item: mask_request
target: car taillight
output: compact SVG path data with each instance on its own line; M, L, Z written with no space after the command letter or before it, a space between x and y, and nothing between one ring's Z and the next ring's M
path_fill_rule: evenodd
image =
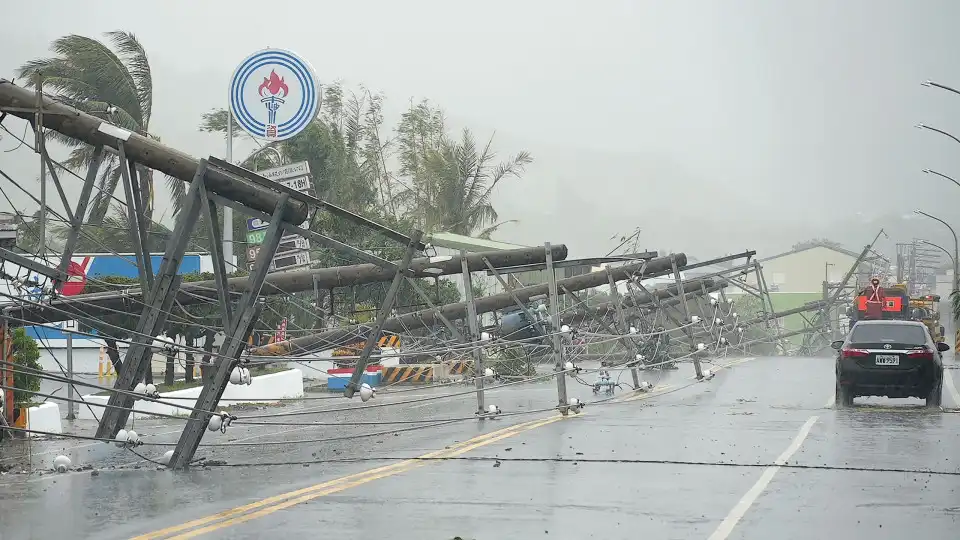
M865 357L869 355L868 351L863 349L849 348L843 348L841 352L842 357L846 358L861 357Z
M926 348L914 350L907 353L907 357L913 359L920 359L933 360L933 351L925 347Z

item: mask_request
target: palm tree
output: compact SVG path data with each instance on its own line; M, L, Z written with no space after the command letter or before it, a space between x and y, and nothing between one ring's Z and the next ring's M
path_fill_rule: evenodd
M135 251L133 240L130 233L131 227L129 216L125 209L116 204L112 206L113 211L105 216L99 225L85 225L77 241L76 252L83 253L102 253L106 252L131 253ZM155 222L150 222L150 228L147 233L150 242L151 252L163 252L172 233L167 227ZM67 224L57 223L52 226L54 238L64 243L70 234L71 229Z
M412 217L425 231L434 232L444 231L467 236L475 235L486 239L501 226L517 220L499 221L499 216L491 201L493 191L500 182L509 177L519 177L533 160L529 152L523 151L503 162L495 164L496 155L492 150L492 136L481 151L468 128L464 129L459 140L453 140L446 135L441 124L432 141L427 137L421 138L418 144L401 157L406 172L412 180L412 185L401 194Z
M152 110L152 78L150 66L143 46L131 32L113 31L105 34L117 51L94 39L77 35L67 35L56 40L50 45L55 56L29 61L19 68L17 76L27 78L26 84L32 86L36 84L35 73L40 71L44 91L50 92L59 100L69 105L141 135L153 137L148 131ZM113 195L121 178L118 156L108 153L98 178L98 188L90 205L89 222L100 223L108 213ZM75 149L65 164L74 169L85 170L92 161L93 147L50 130L49 137ZM152 216L153 196L154 191L152 170L141 183L141 195L148 217Z

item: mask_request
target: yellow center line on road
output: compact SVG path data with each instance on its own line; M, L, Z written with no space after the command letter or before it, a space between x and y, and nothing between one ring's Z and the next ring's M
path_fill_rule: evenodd
M265 516L278 511L324 496L348 489L382 478L395 475L404 472L426 465L426 461L413 460L411 464L399 470L380 472L376 474L367 475L352 481L338 484L295 498L289 499L269 507L225 521L217 523L176 536L169 538L169 540L183 540L191 538ZM557 421L565 417L556 416L547 419L529 423L521 429L511 431L462 447L438 457L453 458L475 449Z
M135 537L131 540L180 540L192 538L265 516L286 508L383 478L392 476L424 466L432 459L452 458L493 443L570 417L556 415L548 418L530 421L485 434L418 457L325 482L294 491L270 497L206 517ZM666 385L653 392L631 395L622 400L648 399L674 389L674 385ZM729 362L713 369L717 371L753 360L753 356Z
M489 433L458 443L439 451L429 453L416 458L377 468L314 485L306 488L266 498L259 501L175 526L136 537L132 540L154 540L213 523L211 525L173 538L189 538L251 519L258 517L292 505L274 508L269 506L286 502L292 499L300 502L360 485L381 478L398 474L426 464L429 459L457 456L474 449L559 420L565 417L559 416L522 423ZM269 512L251 512L259 509L270 510Z

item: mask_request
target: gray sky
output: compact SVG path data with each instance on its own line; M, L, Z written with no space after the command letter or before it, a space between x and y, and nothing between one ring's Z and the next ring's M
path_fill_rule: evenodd
M919 121L960 134L960 96L919 86L927 78L960 87L960 71L955 60L960 3L947 0L895 0L501 1L474 3L428 0L343 2L163 1L50 0L17 4L17 24L6 25L0 37L0 76L9 78L23 61L48 54L48 42L69 32L93 36L118 28L136 33L149 52L155 83L153 131L169 144L197 156L223 154L223 140L196 131L201 113L224 105L228 80L236 64L250 52L268 46L290 48L310 60L323 82L340 80L386 93L389 121L412 99L429 98L446 110L453 127L469 126L484 138L496 130L496 148L504 156L526 148L536 160L522 181L505 183L495 199L502 218L522 220L501 230L497 239L527 244L566 242L577 255L600 255L615 244L608 237L642 227L642 246L709 256L751 248L770 255L810 236L831 236L854 248L870 240L873 234L849 236L847 220L885 225L896 240L918 233L940 243L948 240L937 224L905 231L894 217L918 207L956 220L960 188L919 172L924 166L960 177L960 146L947 138L911 127ZM0 167L35 184L37 156L22 150L0 154ZM8 136L0 141L0 151L17 146ZM857 209L856 200L876 203Z

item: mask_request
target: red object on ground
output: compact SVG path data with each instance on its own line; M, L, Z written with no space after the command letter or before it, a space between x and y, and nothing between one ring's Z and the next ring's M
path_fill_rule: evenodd
M69 263L67 271L68 275L68 279L62 285L60 293L63 296L71 296L81 294L85 287L87 279L86 272L86 267L89 265L90 257L84 257L82 265L72 261Z

